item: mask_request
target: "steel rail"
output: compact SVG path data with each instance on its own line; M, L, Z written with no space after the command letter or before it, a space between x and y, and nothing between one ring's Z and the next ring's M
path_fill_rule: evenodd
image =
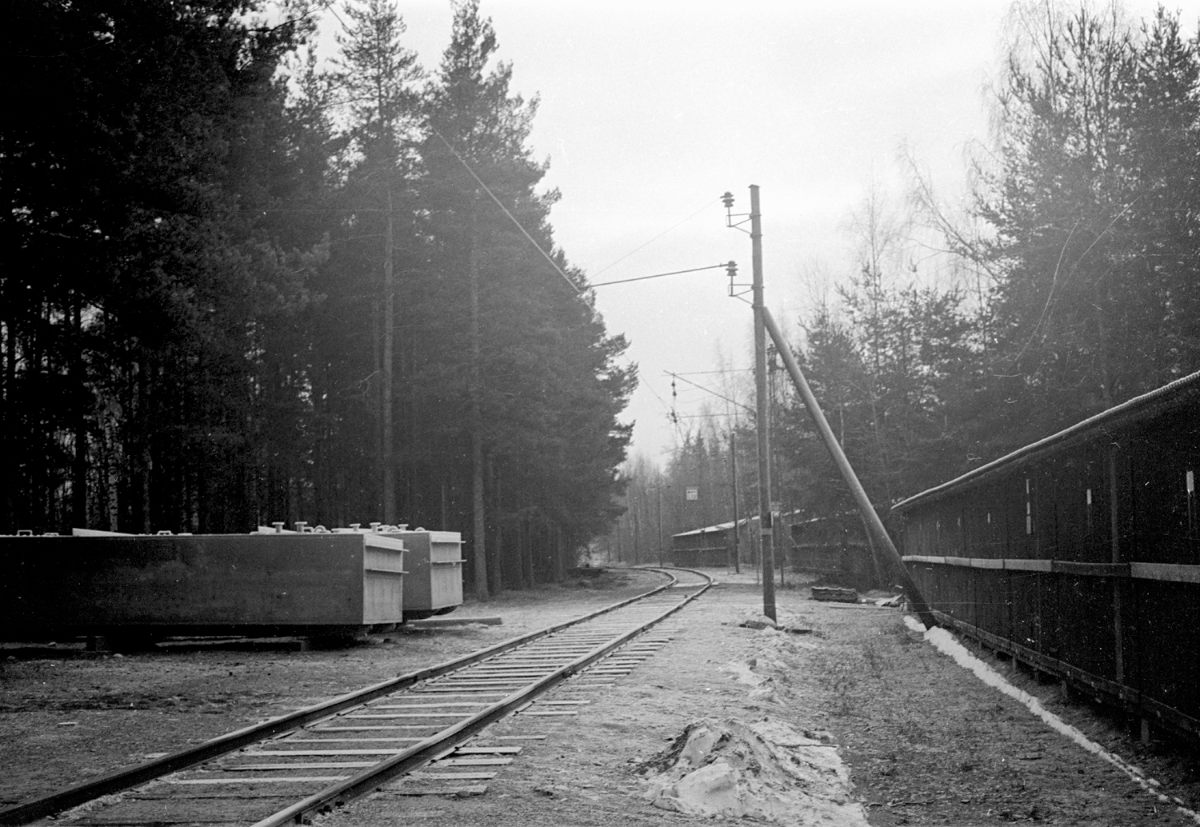
M337 697L327 701L219 736L202 743L132 767L113 771L88 781L46 796L0 810L0 825L20 825L50 816L107 795L112 795L227 754L275 735L299 728L425 680L441 676L655 595L674 586L678 579L665 570L647 567L640 570L654 571L668 577L668 583L573 619L503 641L465 656L413 671Z
M457 746L479 731L529 702L682 609L713 585L713 579L706 574L684 569L706 580L697 590L652 619L599 646L477 713L425 739L397 755L342 781L336 782L322 790L256 823L252 827L277 827L291 823L302 823L308 818L370 793L389 780L417 769ZM675 585L676 579L671 583L656 592Z

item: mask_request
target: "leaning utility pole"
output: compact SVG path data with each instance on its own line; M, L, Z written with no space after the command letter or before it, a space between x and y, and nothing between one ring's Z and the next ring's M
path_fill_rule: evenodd
M888 557L912 608L926 627L932 629L937 625L936 619L904 565L900 554L887 532L821 410L810 387L775 321L764 308L762 318L807 409L813 422L851 493L867 526L872 545Z

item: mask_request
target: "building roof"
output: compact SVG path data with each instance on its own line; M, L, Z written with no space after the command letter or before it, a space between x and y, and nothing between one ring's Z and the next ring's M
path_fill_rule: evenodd
M715 533L727 531L733 527L733 520L726 522L705 527L694 529L672 535L673 538L696 536L708 533ZM739 526L747 525L752 520L758 520L757 516L750 518L744 518L738 521Z
M673 538L697 536L709 533L715 533L727 531L733 527L733 521L726 522L690 530L672 535ZM758 514L738 520L738 526L744 526L758 522ZM800 513L798 509L777 515L779 519L784 520L794 517ZM814 518L805 522L816 522L825 518Z
M962 475L903 500L892 507L894 511L903 511L922 502L934 499L951 491L978 484L998 473L1014 469L1090 439L1100 432L1105 432L1141 423L1200 399L1200 370L1154 390L1108 409L1047 437L1025 446Z

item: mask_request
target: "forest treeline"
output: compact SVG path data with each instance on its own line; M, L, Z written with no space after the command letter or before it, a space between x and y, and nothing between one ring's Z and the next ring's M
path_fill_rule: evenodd
M241 532L274 520L338 526L376 521L462 531L472 552L468 572L478 592L560 576L573 550L610 523L630 429L617 421L635 381L621 337L608 335L578 272L555 245L549 215L557 193L537 191L547 166L532 157L527 141L537 105L510 90L511 68L496 58L497 34L474 0L456 3L451 37L438 66L428 71L406 45L404 20L390 0L358 0L337 8L338 50L332 61L316 60L316 10L301 1L273 9L253 0L164 0L153 2L19 0L8 7L1 53L9 88L0 134L0 184L9 206L0 217L0 532L71 530Z
M1114 405L1200 369L1200 43L1196 26L1163 9L1143 20L1128 20L1117 6L1043 3L1014 6L1004 71L990 94L993 140L969 162L972 193L961 211L942 204L910 152L901 159L911 181L911 198L898 207L874 190L852 220L858 254L811 313L793 321L794 351L848 456L879 510ZM661 495L663 535L732 519L731 431L737 447L741 516L758 512L752 417L714 398L712 418L684 433L668 468L630 465L629 513L612 539L627 558L639 537L642 556L656 548ZM800 520L853 512L852 502L785 374L772 370L771 424L774 499ZM721 392L752 405L752 389L745 378L722 385ZM696 500L685 500L687 488L702 489Z

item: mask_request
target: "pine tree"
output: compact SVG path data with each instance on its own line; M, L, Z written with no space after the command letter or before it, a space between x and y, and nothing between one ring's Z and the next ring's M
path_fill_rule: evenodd
M4 179L12 210L1 220L10 241L2 288L6 300L4 417L43 458L18 450L7 470L24 502L9 501L5 522L58 528L90 522L143 530L155 525L189 528L232 518L231 503L244 505L247 321L255 282L272 277L256 221L238 205L256 193L270 172L257 131L283 99L272 78L279 61L304 33L297 19L272 28L257 27L244 16L248 4L216 1L204 3L163 3L134 8L121 4L18 4L24 20L5 49L11 75L26 78L2 130ZM48 403L53 397L68 402L51 420Z
M420 426L430 475L442 475L460 514L469 519L475 593L483 597L505 582L505 554L488 551L487 537L498 538L506 548L521 548L522 541L503 543L514 524L539 525L549 573L562 575L570 551L614 517L615 469L623 457L630 433L615 421L631 390L634 373L617 365L625 343L607 336L593 304L580 293L585 281L554 248L548 216L557 194L534 192L547 167L533 160L526 142L537 105L510 92L511 66L493 62L498 44L490 21L480 17L477 3L467 2L456 7L451 41L428 95L422 202L430 213L431 265L413 320L413 339L437 359L416 359L423 409L440 408ZM520 561L509 560L507 567L533 575L528 545Z
M1064 20L1046 8L1027 53L1015 47L999 111L1001 127L1000 163L981 194L978 212L996 231L996 243L978 252L1003 273L990 302L993 358L989 366L993 414L980 425L1003 435L1012 448L1163 383L1199 365L1193 314L1181 309L1196 307L1194 259L1197 96L1195 45L1180 39L1177 19L1162 11L1137 33L1114 16L1099 16L1084 8Z
M511 70L505 63L488 72L498 44L490 21L480 17L477 3L469 2L455 8L451 42L444 54L436 81L429 90L427 125L430 133L423 155L430 174L425 192L438 225L439 251L435 256L448 316L455 324L453 343L441 339L442 353L454 361L454 374L443 379L464 424L465 464L469 471L469 506L474 588L480 599L489 596L486 538L485 481L485 378L497 375L483 370L485 323L481 312L485 301L494 315L501 294L498 272L491 272L491 284L483 284L483 249L498 233L501 237L509 230L498 228L495 210L483 211L484 199L497 198L504 209L535 228L543 222L546 208L531 193L544 171L529 160L525 145L533 109L508 93ZM499 271L501 262L489 256L488 269ZM489 346L488 353L503 352Z
M406 27L392 0L365 0L364 4L347 6L348 25L341 40L342 58L338 81L349 97L358 162L350 174L348 193L356 202L355 226L358 234L377 233L378 254L365 256L377 277L376 302L371 302L375 335L374 350L378 408L378 448L382 518L388 525L398 523L396 398L399 267L412 266L413 237L412 226L415 211L410 186L417 160L414 153L417 104L416 85L422 74L414 53L400 43Z

